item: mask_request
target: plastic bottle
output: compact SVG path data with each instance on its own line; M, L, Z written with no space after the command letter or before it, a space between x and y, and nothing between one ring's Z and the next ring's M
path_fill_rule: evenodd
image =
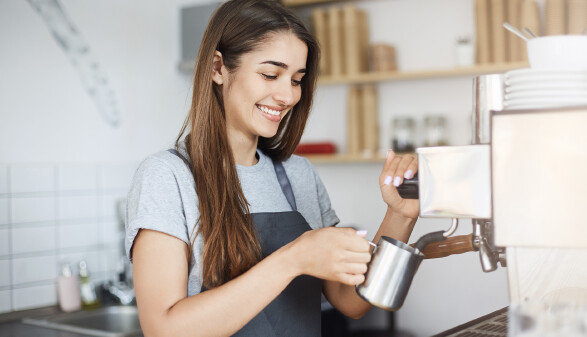
M94 284L90 281L89 273L86 262L83 260L79 262L80 289L82 306L85 309L90 309L98 307L100 304L96 291Z
M61 310L65 312L69 312L79 310L81 309L81 304L80 289L79 285L78 280L72 273L69 263L63 263L61 267L61 274L57 280L57 286L59 305Z

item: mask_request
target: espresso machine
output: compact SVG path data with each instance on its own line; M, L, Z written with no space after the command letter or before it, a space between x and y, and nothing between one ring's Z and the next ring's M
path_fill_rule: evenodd
M482 271L491 272L500 266L507 267L510 320L509 336L522 336L525 328L535 329L533 336L547 336L538 329L565 329L572 325L573 333L552 334L558 336L587 336L587 220L582 209L587 209L587 106L517 110L503 109L504 82L503 74L481 75L474 79L473 141L471 145L416 148L419 162L418 176L412 180L407 180L398 189L402 197L420 199L420 218L452 218L453 226L445 232L446 237L410 254L417 257L434 258L474 251L478 252ZM397 310L404 300L392 302L393 291L379 285L381 279L390 279L384 272L368 270L366 282L358 288L359 294L373 303L383 299L379 306L389 310ZM471 235L450 236L458 219L471 219L473 226ZM389 263L393 259L382 255L392 241L379 243L381 258L375 254L370 265ZM396 287L405 286L406 281L401 280ZM412 248L402 247L402 253ZM392 269L379 267L386 272Z

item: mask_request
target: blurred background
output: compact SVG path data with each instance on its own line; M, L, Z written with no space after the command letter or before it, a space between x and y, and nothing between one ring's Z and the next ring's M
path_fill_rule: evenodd
M116 278L123 268L121 242L123 227L120 209L136 167L147 155L171 147L190 106L193 59L209 13L218 4L208 0L50 1L2 0L0 8L0 314L57 304L56 282L62 262L70 262L76 274L78 262L85 259L95 285ZM386 149L410 152L423 145L465 145L471 143L472 78L477 75L519 68L526 60L508 51L517 49L507 33L490 25L492 19L522 20L521 14L506 18L508 1L434 0L292 1L285 1L306 21L325 48L325 62L322 67L313 110L299 151L313 162L325 184L342 224L368 230L372 238L385 213L385 206L380 197L378 179ZM483 274L475 252L422 262L404 306L393 315L376 308L361 320L347 322L349 330L398 330L414 336L429 336L509 305L505 268ZM450 227L448 220L420 219L411 240L429 232ZM463 221L457 234L468 234L471 230L470 222ZM531 2L539 12L544 9L544 1ZM525 20L540 20L540 12Z

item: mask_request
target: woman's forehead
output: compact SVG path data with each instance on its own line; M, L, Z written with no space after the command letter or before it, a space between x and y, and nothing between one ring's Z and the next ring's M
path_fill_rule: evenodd
M294 34L290 32L281 32L269 35L259 46L249 53L242 56L257 64L265 64L269 61L282 63L287 65L288 69L295 69L295 71L305 68L307 56L307 45Z

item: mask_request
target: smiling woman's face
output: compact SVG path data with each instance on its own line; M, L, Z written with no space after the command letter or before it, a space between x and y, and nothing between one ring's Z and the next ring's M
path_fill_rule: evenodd
M301 95L301 87L300 83L305 73L305 68L308 51L306 44L291 32L283 32L272 35L256 49L241 56L239 68L230 75L224 66L222 73L223 95L228 135L232 141L256 141L258 136L269 138L276 134L280 122L300 99Z

